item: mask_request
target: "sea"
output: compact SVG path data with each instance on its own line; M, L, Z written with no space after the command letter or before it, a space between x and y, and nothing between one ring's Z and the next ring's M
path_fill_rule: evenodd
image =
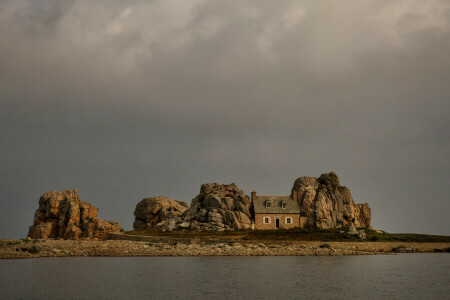
M450 255L446 253L406 254L363 256L343 256L241 257L82 257L0 260L0 299L450 299Z

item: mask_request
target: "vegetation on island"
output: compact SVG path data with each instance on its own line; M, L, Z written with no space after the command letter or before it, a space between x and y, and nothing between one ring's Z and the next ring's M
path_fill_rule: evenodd
M367 239L362 240L353 235L348 235L343 229L303 229L297 228L289 229L267 230L242 230L229 232L203 231L185 229L183 230L165 231L158 228L150 228L146 230L136 231L125 231L124 234L139 236L148 236L172 238L189 238L212 239L235 240L245 240L254 241L258 240L279 241L321 241L326 242L330 241L343 242L347 241L350 242L450 242L450 236L419 234L389 233L377 231L365 228Z

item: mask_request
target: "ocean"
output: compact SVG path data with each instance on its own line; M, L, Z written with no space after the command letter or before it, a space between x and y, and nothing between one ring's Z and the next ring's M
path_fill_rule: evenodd
M7 299L425 299L450 299L450 255L445 253L434 254L409 254L362 256L256 257L94 257L46 258L15 260L0 260L0 299Z

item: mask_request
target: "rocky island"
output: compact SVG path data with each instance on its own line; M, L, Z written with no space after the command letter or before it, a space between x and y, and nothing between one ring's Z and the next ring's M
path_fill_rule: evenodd
M252 192L252 200L234 183L228 184L209 183L201 185L200 192L192 201L190 207L184 202L168 198L163 196L143 199L137 206L134 213L136 217L133 227L136 231L152 227L159 227L166 230L185 229L220 231L228 231L252 229L265 229L264 226L259 227L255 222L255 214L259 213L263 215L285 215L286 213L281 206L284 202L298 208L289 214L298 214L298 224L294 223L289 228L297 227L315 229L350 228L353 232L355 228L370 228L371 212L368 204L355 204L348 188L340 185L339 178L334 172L323 174L318 178L310 177L301 177L295 180L290 196L256 196L256 192ZM263 205L271 209L255 212L255 204L256 200L264 200ZM283 219L276 228L283 228ZM280 206L280 210L273 210L276 206Z
M407 234L389 234L380 230L373 230L371 226L371 211L368 203L356 204L347 187L341 185L338 177L333 171L318 177L301 177L296 179L288 196L260 196L254 191L248 196L234 184L208 183L201 185L200 193L192 199L191 204L163 196L145 198L137 204L134 213L133 231L126 232L114 221L105 221L97 218L98 209L79 198L77 190L51 191L41 196L27 239L19 240L0 240L0 258L16 258L70 256L157 256L290 255L362 255L413 252L450 252L450 237Z

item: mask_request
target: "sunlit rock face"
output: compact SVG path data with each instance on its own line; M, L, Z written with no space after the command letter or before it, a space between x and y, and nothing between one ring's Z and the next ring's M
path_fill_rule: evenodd
M355 204L348 188L340 185L339 177L333 172L322 174L319 178L311 177L301 177L295 180L291 193L291 197L296 197L301 211L301 217L306 218L305 227L325 229L334 228L346 228L353 223L355 227L365 228L369 228L371 219L371 211L367 203L363 204Z
M78 190L64 190L60 192L51 191L41 196L39 200L39 207L36 211L33 224L29 229L29 237L35 239L59 238L66 239L93 238L104 239L109 232L117 232L121 231L121 227L115 222L111 221L107 222L97 218L98 209L86 202L80 200L78 194Z

